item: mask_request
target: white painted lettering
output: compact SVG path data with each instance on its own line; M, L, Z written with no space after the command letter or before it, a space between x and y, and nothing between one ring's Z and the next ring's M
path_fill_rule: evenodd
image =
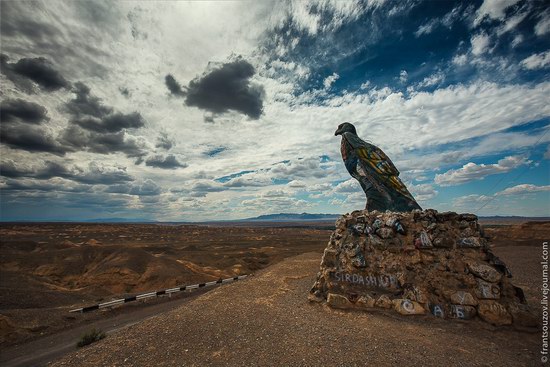
M412 313L414 310L414 306L412 302L406 299L404 301L403 299L401 306L402 304L403 310L404 308L407 312Z
M456 317L462 319L466 318L465 317L464 308L461 306L453 305L453 311Z
M440 305L434 305L433 308L432 313L434 316L443 318L444 317L444 313Z

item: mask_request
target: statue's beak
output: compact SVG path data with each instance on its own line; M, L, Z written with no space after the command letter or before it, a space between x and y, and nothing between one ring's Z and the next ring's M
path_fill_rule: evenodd
M338 129L336 130L334 135L336 136L341 134L341 131Z

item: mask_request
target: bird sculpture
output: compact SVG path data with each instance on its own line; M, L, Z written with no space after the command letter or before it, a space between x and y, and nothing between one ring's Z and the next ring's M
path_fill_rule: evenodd
M358 137L355 126L350 123L346 122L339 125L335 133L335 136L341 135L341 153L346 168L352 177L358 180L367 198L365 209L369 210L402 212L406 212L421 208L403 183L399 178L399 172L392 162L382 150L374 145L366 142Z

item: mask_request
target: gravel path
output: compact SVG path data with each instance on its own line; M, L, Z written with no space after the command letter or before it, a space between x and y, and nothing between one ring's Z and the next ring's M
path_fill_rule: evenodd
M367 313L333 310L323 305L308 303L307 293L319 268L320 253L308 253L283 261L246 280L215 289L177 309L149 319L116 333L93 345L71 354L56 362L53 366L275 366L283 365L302 366L398 366L538 366L540 336L538 333L519 332L509 328L497 329L479 321L462 322L441 320L428 316L400 316L388 313Z

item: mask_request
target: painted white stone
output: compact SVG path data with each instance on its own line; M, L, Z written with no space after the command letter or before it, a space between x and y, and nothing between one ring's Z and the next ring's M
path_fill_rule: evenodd
M417 302L406 299L393 299L393 304L394 310L403 315L414 315L425 314L426 310Z

